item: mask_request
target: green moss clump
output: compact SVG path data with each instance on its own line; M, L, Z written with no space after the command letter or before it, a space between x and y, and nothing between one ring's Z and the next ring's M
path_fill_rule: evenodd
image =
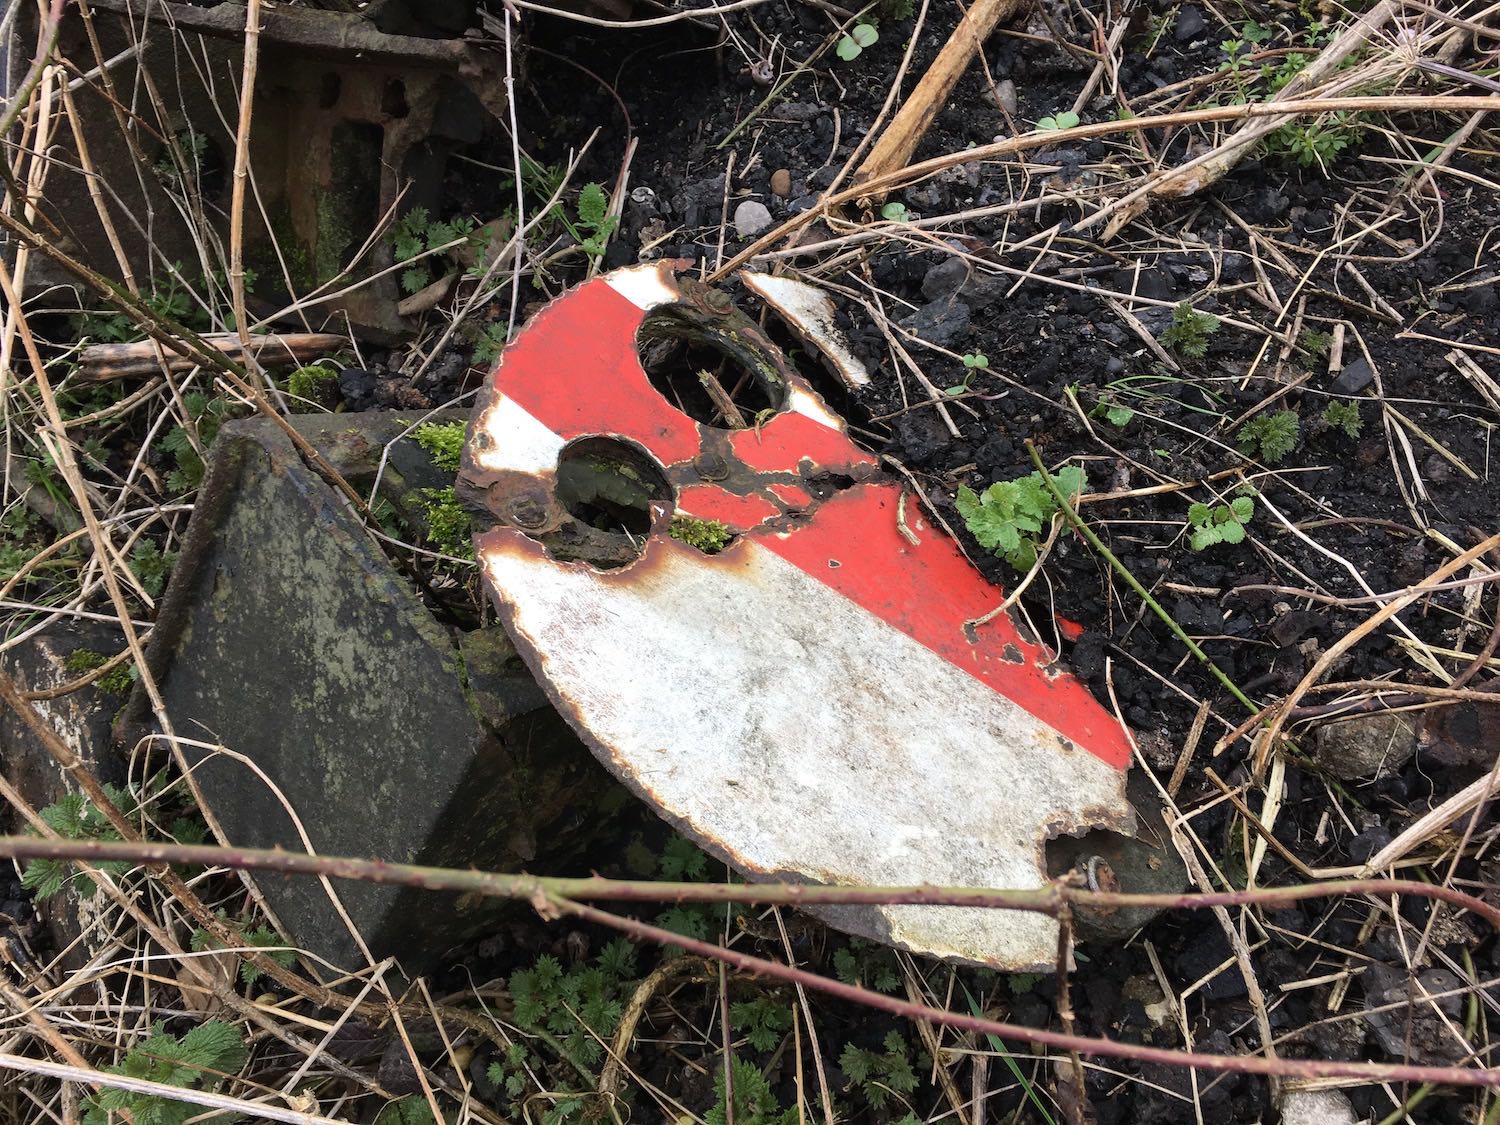
M428 452L436 466L445 472L456 474L459 470L465 438L465 425L462 421L443 424L429 423L418 426L413 435L421 447Z
M438 489L420 489L415 491L415 501L423 509L427 526L427 540L433 548L445 554L464 559L474 559L471 537L472 527L469 515L461 506L452 487Z
M734 537L732 530L721 522L677 514L673 519L668 532L672 537L706 554L715 554L723 550Z
M295 399L302 400L293 404L293 409L300 412L306 409L308 402L326 408L332 405L337 384L338 373L329 368L317 364L297 368L287 379L287 393Z
M99 690L112 694L124 694L131 690L136 677L133 663L127 662L112 669L97 679L94 684ZM73 676L81 676L103 666L110 658L96 651L88 649L78 649L68 655L64 663L65 671Z

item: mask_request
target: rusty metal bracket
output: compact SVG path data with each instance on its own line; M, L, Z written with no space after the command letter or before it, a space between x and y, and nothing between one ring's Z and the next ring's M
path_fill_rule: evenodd
M1037 887L1046 881L1047 839L1102 829L1130 835L1135 819L1123 791L1130 744L1122 728L1050 654L1003 614L966 629L994 605L995 590L864 450L774 344L719 291L675 276L681 262L619 270L585 283L538 313L502 356L473 420L458 488L490 525L476 536L477 555L504 625L553 702L605 764L670 822L749 877L832 883ZM973 909L904 906L823 911L835 926L912 950L1012 970L1051 966L1056 958L1057 924L1049 916ZM653 387L640 353L662 336L714 348L756 382L772 407L751 426L731 430L692 419Z

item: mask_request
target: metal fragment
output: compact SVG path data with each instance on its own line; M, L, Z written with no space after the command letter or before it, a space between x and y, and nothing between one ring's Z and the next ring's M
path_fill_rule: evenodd
M913 504L898 527L903 487L849 440L845 427L756 326L719 292L677 277L667 261L591 279L539 313L503 354L473 420L458 489L493 525L476 535L477 556L504 625L555 705L608 767L674 825L751 878L832 883L1037 887L1048 879L1043 847L1050 837L1102 829L1129 834L1135 821L1123 791L1130 746L1124 732L1075 679L1003 615L964 630L993 607L997 592ZM1056 959L1057 924L1045 914L911 906L821 911L837 927L916 951L1013 970L1047 967ZM637 340L671 333L715 348L759 382L775 413L737 431L693 421L651 385ZM730 542L709 554L681 531L686 518L720 527ZM604 507L637 524L616 532L579 516Z

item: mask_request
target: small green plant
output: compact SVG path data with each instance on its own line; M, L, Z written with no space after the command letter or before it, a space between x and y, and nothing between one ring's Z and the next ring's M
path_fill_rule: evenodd
M735 1031L744 1034L751 1046L757 1051L768 1052L775 1048L792 1025L792 1012L787 1002L772 995L764 995L750 1001L733 1003L730 1010L731 1023Z
M1036 563L1037 535L1059 509L1038 472L1027 477L991 484L981 495L962 485L956 497L956 507L970 531L982 546L1003 558L1018 571L1026 572ZM1075 466L1065 466L1054 475L1058 487L1065 495L1076 496L1088 485L1084 470Z
M892 1093L899 1096L911 1094L916 1089L917 1079L910 1062L907 1043L898 1031L890 1031L882 1043L884 1050L879 1052L862 1049L850 1044L845 1046L839 1058L839 1065L847 1077L860 1088L870 1106L878 1110L884 1107Z
M873 989L890 995L901 990L900 964L890 949L858 938L851 938L847 947L836 949L831 958L835 974L841 982Z
M277 964L289 968L295 963L296 955L293 950L285 948L285 941L275 932L264 926L250 927L243 921L238 924L246 946L266 950L266 955ZM191 937L191 949L196 952L204 952L224 948L208 930L200 927L195 929ZM240 966L240 976L245 985L252 985L262 977L264 971L246 959ZM227 915L221 910L217 916L227 921Z
M1135 416L1136 411L1128 406L1102 399L1090 412L1090 417L1104 417L1110 424L1120 428L1125 427Z
M609 196L599 183L588 183L581 188L577 206L577 232L579 236L579 244L592 263L597 263L604 253L608 243L618 224L618 218L609 214Z
M1294 122L1280 127L1267 137L1264 145L1267 155L1296 163L1300 168L1316 165L1325 170L1344 150L1358 144L1363 138L1365 129L1358 114L1350 112L1331 112L1308 121Z
M1250 455L1258 449L1261 460L1268 464L1276 464L1285 458L1296 445L1300 430L1300 418L1296 411L1286 409L1271 413L1258 415L1243 426L1239 432L1236 439L1242 451Z
M1190 546L1193 551L1200 552L1219 543L1239 544L1246 538L1246 526L1254 514L1253 498L1241 496L1233 499L1230 503L1211 506L1201 503L1191 504L1187 513L1190 527Z
M461 505L452 486L441 488L426 488L414 490L414 501L421 508L426 524L426 539L433 548L446 555L462 559L473 559L472 524L469 514Z
M523 1030L546 1032L574 1064L585 1069L598 1063L605 1054L600 1039L608 1040L619 1024L636 970L635 949L625 938L617 938L603 948L593 962L565 970L554 956L539 956L531 967L513 973L508 983L516 1022Z
M1056 131L1074 128L1081 122L1078 114L1072 111L1064 111L1039 119L1036 124L1036 129L1043 131Z
M733 1122L737 1125L791 1125L800 1119L796 1108L784 1109L776 1098L766 1078L759 1068L750 1061L732 1057L731 1063L733 1078ZM704 1115L705 1125L728 1125L730 1118L728 1111L723 1066L718 1066L715 1075L716 1104Z
M726 525L718 521L702 519L685 515L675 515L671 522L669 532L671 537L706 554L718 554L734 537L733 531Z
M962 383L945 388L944 393L951 396L960 395L969 392L971 380L977 372L988 369L989 361L986 355L980 352L966 354L961 357L965 372L965 377Z
M104 1072L188 1089L215 1085L218 1079L235 1074L245 1063L247 1055L241 1034L230 1025L214 1019L193 1028L179 1038L167 1033L163 1024L157 1024L152 1035L131 1049L120 1064L106 1068ZM83 1117L83 1125L108 1125L117 1111L128 1111L138 1125L176 1125L203 1114L203 1106L130 1090L106 1088L86 1099Z
M475 365L486 366L496 363L508 341L508 327L503 321L494 321L472 333L470 338L473 344L472 361Z
M852 61L879 40L878 30L874 24L867 22L861 22L854 25L850 32L841 37L835 48L837 56L847 62Z
M157 775L125 790L105 782L103 793L127 821L136 821L144 804L158 804L153 810L152 823L167 823L170 839L183 843L202 843L206 837L206 827L196 817L184 815L169 816L157 800L164 782L162 775ZM40 810L39 817L63 839L117 842L121 839L103 812L82 794L70 793ZM43 858L30 861L22 875L22 883L39 900L54 896L66 885L73 866L66 860ZM123 861L92 863L96 869L115 876L122 875L132 869L133 864ZM80 882L78 894L91 897L97 888L91 879ZM78 664L91 663L91 657L81 657ZM91 670L80 666L79 672Z
M1201 358L1206 354L1211 337L1219 330L1220 322L1216 316L1196 311L1189 302L1183 301L1174 307L1171 324L1159 336L1160 344L1173 350L1185 358L1195 359Z
M881 215L883 219L893 222L906 222L910 220L911 214L903 203L899 201L892 201L885 204L881 209Z
M428 453L436 467L446 473L456 474L460 467L466 428L463 422L446 423L425 423L417 427L412 435L421 447Z
M454 242L471 238L476 228L475 220L469 217L458 217L445 221L433 220L426 208L418 207L410 211L393 225L389 234L396 263L410 263L400 276L401 289L408 294L416 293L432 282L433 273L425 257Z
M337 387L338 373L320 363L297 368L288 376L286 386L288 395L297 401L291 406L294 411L306 410L311 406L332 407L334 391Z
M82 794L70 793L39 811L40 818L63 839L117 842L122 839L102 812ZM29 862L22 875L22 885L32 892L37 900L46 900L61 891L70 877L72 866L67 860L40 857ZM103 787L106 796L129 820L139 808L132 794L106 783ZM97 869L114 876L121 876L134 866L125 860L96 863ZM97 888L91 880L80 882L79 894L90 898Z
M129 557L129 566L144 591L152 598L159 597L163 592L168 577L177 557L176 552L162 550L154 540L141 538Z
M1321 416L1324 423L1333 428L1341 429L1347 437L1353 440L1358 438L1363 427L1360 405L1357 401L1342 402L1335 400L1328 402Z
M201 484L205 470L205 464L193 442L186 426L180 423L166 433L158 442L158 448L169 455L176 465L166 476L166 487L173 492L181 493L193 490ZM221 424L230 417L235 405L228 399L209 396L200 392L191 392L183 396L182 402L192 426L196 431L199 445L205 450L210 446Z
M1332 346L1333 338L1332 334L1308 327L1299 334L1297 341L1297 345L1313 357L1322 358L1327 356Z

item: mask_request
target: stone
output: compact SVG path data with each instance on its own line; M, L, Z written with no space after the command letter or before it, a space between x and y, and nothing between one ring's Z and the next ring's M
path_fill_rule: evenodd
M781 168L772 173L770 180L770 188L773 194L780 198L786 198L790 195L792 182L789 169Z
M1017 113L1018 103L1018 95L1015 83L1011 79L1007 78L996 83L993 89L993 95L996 106L1004 112L1013 116Z
M1377 713L1325 724L1317 728L1314 738L1314 757L1318 764L1339 779L1348 781L1376 779L1401 769L1415 754L1417 741L1415 728L1402 716L1390 713Z
M1290 1088L1283 1091L1280 1108L1280 1120L1283 1125L1356 1125L1358 1118L1348 1097L1337 1089L1300 1089Z
M0 654L0 666L22 692L45 692L79 679L85 673L69 666L74 653L110 658L124 647L120 629L102 622L63 620ZM127 779L124 759L112 749L111 722L127 695L99 687L99 681L67 694L34 701L37 710L67 746L100 781L124 787ZM0 707L0 746L6 778L33 808L39 811L70 793L80 791L21 719L7 707ZM71 883L62 893L32 904L54 950L61 950L62 966L70 971L81 968L108 939L106 934L91 936L89 922L94 916L93 897L79 895ZM25 823L7 803L0 811L0 831L24 831Z
M1208 26L1204 16L1200 9L1193 5L1185 5L1178 10L1173 32L1174 38L1178 43L1190 43L1204 34L1207 30Z
M768 208L762 203L752 200L745 200L736 207L733 220L737 236L741 239L752 238L769 229L773 222L773 218Z
M964 302L950 298L944 300L932 301L901 321L899 325L930 343L942 347L954 347L970 332L971 308Z
M1374 374L1367 360L1362 355L1343 366L1333 385L1333 392L1352 395L1360 392L1373 382Z
M439 619L329 485L306 465L287 436L268 419L250 419L224 425L147 654L177 732L223 745L248 758L278 787L318 853L501 871L575 872L584 853L617 826L614 814L633 804L545 700L498 625L465 630ZM336 892L375 957L397 955L408 973L430 968L445 951L492 929L503 902L343 881ZM366 496L385 452L381 496L414 524L422 519L413 490L452 484L414 440L398 440L415 415L297 415L292 424ZM269 785L243 764L221 754L188 747L207 800L232 844L303 850L297 826ZM317 880L260 874L258 884L295 942L340 966L358 968L364 960ZM150 715L138 694L123 725L149 727ZM433 420L463 420L466 414L449 410Z

